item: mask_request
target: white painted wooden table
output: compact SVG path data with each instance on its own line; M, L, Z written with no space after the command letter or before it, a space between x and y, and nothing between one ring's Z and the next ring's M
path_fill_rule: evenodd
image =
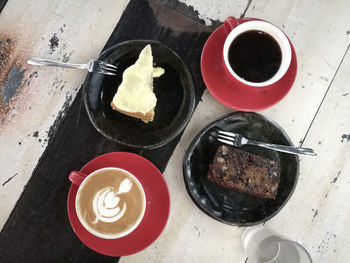
M239 16L245 12L245 16L265 19L277 25L289 35L296 50L298 59L298 74L292 90L279 104L261 112L281 125L290 136L294 144L315 149L318 154L317 158L301 157L299 182L291 199L278 215L267 222L268 226L305 246L312 255L314 262L350 262L350 238L350 206L347 202L350 198L350 90L350 0L329 1L323 0L289 0L283 1L255 0L243 1L181 0L195 9L208 25L212 19L223 21L228 15ZM32 81L20 90L13 99L8 113L0 116L5 120L0 122L0 227L2 227L14 206L46 146L47 133L65 104L69 105L86 73L71 70L30 68L23 63L30 55L62 60L69 55L71 61L82 62L97 56L113 29L128 1L47 1L43 0L24 2L17 0L10 0L0 15L0 39L10 37L16 44L13 52L21 68L26 69L24 75ZM222 224L208 217L193 204L185 189L181 168L185 151L198 132L208 123L232 110L218 103L207 90L206 91L170 160L164 174L171 193L171 214L167 227L158 240L145 250L137 254L121 258L120 262L244 262L246 258L240 247L240 236L243 229ZM55 31L60 37L60 43L53 52L49 45ZM29 77L36 70L38 77Z

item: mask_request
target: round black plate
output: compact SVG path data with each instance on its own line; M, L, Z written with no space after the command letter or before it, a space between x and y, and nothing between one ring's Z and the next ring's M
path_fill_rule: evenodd
M294 190L298 179L299 161L298 156L290 154L282 153L254 146L243 146L239 149L265 157L280 163L281 169L281 173L280 182L277 195L275 200L256 197L251 195L224 188L214 183L207 180L207 174L210 162L213 158L217 148L222 144L216 140L217 136L217 130L233 131L243 135L247 138L276 144L287 145L293 145L286 133L277 124L263 116L255 113L234 112L219 119L213 122L203 129L194 140L186 153L183 164L183 170L185 183L187 191L194 202L200 209L213 218L221 222L232 225L243 226L248 226L263 223L278 213L291 196Z
M181 132L189 120L193 112L195 103L195 95L194 86L191 74L184 62L170 49L164 45L158 42L149 40L134 40L124 42L116 45L103 52L98 59L118 66L118 72L116 76L110 76L97 73L89 73L85 82L84 91L84 99L86 108L90 119L95 128L103 135L107 138L118 143L132 147L147 149L153 149L161 146L172 140L177 135ZM139 119L127 116L116 111L111 108L110 104L122 80L122 74L126 68L135 63L141 51L147 44L151 44L154 61L155 65L165 69L165 75L154 79L154 89L157 99L157 104L155 110L155 116L153 122L145 123Z

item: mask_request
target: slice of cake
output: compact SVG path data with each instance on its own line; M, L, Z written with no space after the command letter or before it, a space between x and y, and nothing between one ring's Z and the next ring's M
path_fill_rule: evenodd
M123 79L111 103L112 108L124 114L141 119L146 123L153 120L155 112L154 111L156 105L157 99L153 91L153 77L160 77L164 72L163 68L153 68L153 59L151 46L147 45L141 52L136 62L125 70L123 74Z
M214 157L210 165L207 177L210 181L214 182L226 188L243 192L260 197L274 199L276 196L280 179L280 168L279 164L266 158L240 150L222 145L218 148Z

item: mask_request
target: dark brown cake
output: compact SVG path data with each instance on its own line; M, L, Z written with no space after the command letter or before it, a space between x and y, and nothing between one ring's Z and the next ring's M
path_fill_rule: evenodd
M209 168L208 175L209 180L227 188L232 189L265 198L274 199L277 193L280 177L280 168L279 164L264 157L263 157L230 147L222 145L218 148Z

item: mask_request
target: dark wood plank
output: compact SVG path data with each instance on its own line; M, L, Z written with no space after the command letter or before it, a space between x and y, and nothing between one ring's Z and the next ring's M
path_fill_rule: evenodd
M1 12L5 6L7 2L7 0L0 0L0 14Z
M84 107L81 91L80 90L65 118L50 142L15 208L9 218L0 235L0 263L15 262L117 262L116 258L101 255L84 246L71 229L66 210L66 201L70 184L67 177L70 171L79 169L87 162L93 158L104 153L115 151L126 151L133 152L143 155L155 164L163 172L180 136L164 147L150 151L141 151L120 146L107 140L96 131L90 122ZM199 65L201 50L210 32L208 28L193 20L174 11L174 4L170 9L168 4L159 1L131 0L105 47L106 48L123 41L133 39L153 39L163 42L178 53L184 60L190 68L196 84L196 97L198 102L204 90L204 85L201 78Z

